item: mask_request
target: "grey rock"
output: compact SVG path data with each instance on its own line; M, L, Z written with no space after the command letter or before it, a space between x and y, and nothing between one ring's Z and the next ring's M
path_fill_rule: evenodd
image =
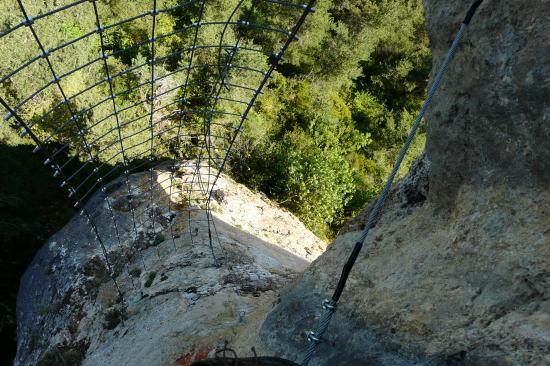
M216 268L209 243L204 212L177 200L168 205L169 192L178 197L178 191L169 189L169 171L160 168L153 172L157 182L150 214L142 215L134 232L131 210L145 211L150 203L147 180L149 173L130 176L131 195L124 184L116 183L104 193L96 193L86 206L99 230L110 266L106 265L103 253L83 216L76 216L42 247L23 276L17 302L18 330L18 348L15 365L59 365L65 364L100 365L166 365L179 364L206 357L226 342L248 354L260 324L277 299L277 292L309 264L310 260L321 254L326 245L303 226L297 218L222 175L217 184L225 193L225 199L213 214L216 231L213 250L220 266ZM242 225L238 229L230 219L231 212L255 212L260 204L264 215L240 215ZM289 236L269 231L275 224L289 232ZM115 228L110 211L118 222ZM256 236L254 230L263 234L261 238ZM187 209L192 209L190 218Z
M428 134L426 152L394 189L356 264L331 325L311 365L550 365L550 242L548 238L550 135L550 7L546 1L485 0L469 29L426 120ZM226 341L240 354L246 354L253 344L261 354L275 354L299 361L307 344L304 331L314 329L322 310L321 301L331 296L344 263L364 224L370 208L349 224L320 258L325 246L287 211L273 207L263 198L222 177L217 188L224 194L212 203L221 244L213 250L223 265L215 268L200 220L187 221L176 208L166 206L161 186L149 219L155 222L155 233L149 236L131 231L130 209L143 209L149 200L138 190L128 195L119 184L109 192L95 195L87 205L101 232L112 270L106 267L102 252L82 217L75 217L41 249L22 279L18 301L18 351L15 365L58 362L60 358L85 365L166 365L207 356ZM471 1L425 1L428 27L433 51L434 65L438 66ZM105 198L113 204L114 214L125 234L118 243ZM176 243L164 239L171 224L178 228ZM111 274L125 295L121 303ZM146 223L136 229L141 232L153 231ZM144 261L147 269L135 271ZM141 176L132 176L134 186Z
M550 169L550 57L550 5L544 0L525 2L506 0L483 2L463 41L426 119L428 130L426 152L404 179L395 186L354 267L331 325L310 365L550 365L550 243L548 227ZM263 323L259 338L263 352L283 355L291 360L300 361L307 346L304 332L315 329L321 313L322 300L331 296L344 263L367 220L372 204L357 218L351 221L325 253L304 272ZM439 65L471 1L424 1L435 68Z
M550 31L550 7L546 0L536 0L525 3L512 0L486 1L480 7L467 32L431 109L427 115L427 155L432 164L430 172L430 202L451 211L461 185L490 186L494 184L503 184L519 187L547 187L550 183L550 116L549 112L550 88ZM434 65L439 65L458 25L471 1L456 0L441 2L426 0L425 4L427 27L433 52Z

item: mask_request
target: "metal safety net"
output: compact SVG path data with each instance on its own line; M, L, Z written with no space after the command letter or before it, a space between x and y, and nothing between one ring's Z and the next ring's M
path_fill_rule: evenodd
M60 1L34 1L10 0L3 3L0 30L0 50L10 58L0 64L0 103L5 110L4 121L36 145L34 152L44 156L44 167L51 171L88 224L114 281L112 255L94 215L86 207L86 203L97 191L110 192L113 188L123 186L130 201L127 209L132 220L122 222L112 206L116 204L105 195L105 203L118 242L141 236L157 240L159 220L165 220L168 226L167 233L175 249L178 237L172 226L171 213L177 205L179 210L204 220L210 247L214 247L216 238L210 203L215 192L216 182L225 168L234 143L273 72L308 15L313 11L313 2L266 0L239 1L159 0L129 2L100 0ZM138 189L148 201L138 208L130 202ZM157 196L160 188L166 193L166 202L160 210ZM136 247L130 255L139 254L140 248ZM213 262L220 264L212 249ZM133 178L139 171L141 179Z

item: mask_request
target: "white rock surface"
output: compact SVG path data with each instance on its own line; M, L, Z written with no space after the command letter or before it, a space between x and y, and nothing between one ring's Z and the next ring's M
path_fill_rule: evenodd
M18 351L15 365L58 365L62 358L67 363L77 361L85 365L186 365L193 360L203 358L227 342L238 348L250 350L262 320L277 301L278 291L324 251L326 245L303 226L296 217L272 204L262 195L254 193L222 175L215 189L213 207L215 228L211 227L214 238L214 253L220 266L216 268L211 252L205 211L200 209L200 199L188 206L180 191L172 190L172 202L168 208L170 174L168 170L158 168L154 175L159 184L154 195L154 204L157 209L155 229L159 243L135 236L129 207L134 205L136 212L146 209L149 203L147 172L131 176L133 198L129 200L125 184L116 184L108 196L122 239L119 245L104 194L98 193L87 205L106 245L117 283L124 297L124 303L119 301L116 288L105 267L101 251L83 217L75 217L40 250L23 278L18 299ZM181 167L179 184L185 185L190 167ZM148 221L137 225L137 232L151 230L153 225ZM169 216L175 214L170 230ZM176 237L172 242L171 230Z

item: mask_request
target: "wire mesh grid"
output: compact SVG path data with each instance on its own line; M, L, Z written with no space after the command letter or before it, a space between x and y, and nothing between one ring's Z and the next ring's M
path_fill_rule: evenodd
M114 9L108 1L90 0L25 3L21 0L14 0L4 5L3 23L0 33L1 49L10 50L11 60L0 64L0 104L6 109L5 120L36 145L34 152L43 154L45 168L50 169L87 222L120 296L125 296L117 283L111 250L86 203L98 191L111 192L114 186L124 186L129 200L130 223L120 221L115 201L106 194L104 200L119 246L129 236L158 240L159 220L168 220L169 239L177 251L177 238L171 218L175 206L180 206L191 221L191 214L206 222L209 244L215 266L220 264L214 250L217 234L210 205L217 181L225 167L233 145L256 101L291 42L297 39L297 34L307 15L313 11L313 2L268 0L230 1L222 7L219 2L208 0L153 0L127 3L124 9ZM140 210L131 201L138 191L147 199L145 207ZM161 208L158 202L159 189L166 194L166 202ZM128 265L130 255L139 255L142 248L135 246L132 253L125 254Z

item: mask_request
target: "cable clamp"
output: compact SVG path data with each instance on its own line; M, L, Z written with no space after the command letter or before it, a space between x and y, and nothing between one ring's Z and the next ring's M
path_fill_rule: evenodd
M321 341L320 337L313 331L308 331L307 334L307 338L309 342L311 342L320 343Z
M34 23L34 19L30 16L29 16L25 18L22 22L23 25L28 26L33 24Z
M337 304L331 299L324 299L322 303L322 307L326 310L328 310L332 312L336 311L337 307Z

